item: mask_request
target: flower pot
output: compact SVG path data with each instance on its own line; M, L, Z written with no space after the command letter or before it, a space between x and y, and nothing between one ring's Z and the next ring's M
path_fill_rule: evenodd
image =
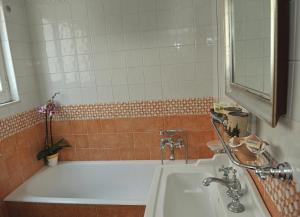
M48 166L52 167L57 165L58 161L58 153L55 154L47 156Z

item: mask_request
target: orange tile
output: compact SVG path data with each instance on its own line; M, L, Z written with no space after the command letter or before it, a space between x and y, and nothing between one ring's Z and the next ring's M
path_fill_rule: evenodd
M77 149L84 148L88 148L89 146L88 135L77 135L75 136L76 142L76 149L79 148Z
M19 160L19 156L16 154L17 155L12 155L5 159L6 170L8 175L11 177L12 174L16 172L19 173L21 173L21 165ZM1 175L3 175L5 171L4 169L0 168L1 174L0 177L1 180ZM0 166L1 168L1 159L0 161Z
M75 148L76 147L78 143L77 138L75 135L65 135L61 138L64 138L71 146ZM61 139L60 137L59 139Z
M64 149L59 152L59 160L70 161L75 160L76 158L75 148L66 148L68 149Z
M0 142L0 150L2 155L5 156L11 155L15 153L16 151L17 144L16 141L16 136L11 136L1 141Z
M17 187L23 183L25 177L22 177L22 173L17 171L15 173L11 174L10 175L8 186L10 192L17 188ZM32 173L31 173L30 176L34 174Z
M6 162L2 159L0 157L0 172L1 170L0 175L0 181L3 180L5 180L9 178L9 177L8 173L9 174L6 166Z
M150 160L150 149L146 148L135 148L134 150L134 154L135 160Z
M89 136L88 134L88 139L89 147L92 148L101 148L103 147L102 143L103 145L102 140L102 134L90 134Z
M133 132L144 132L155 131L159 131L159 130L164 128L164 122L162 117L146 117L142 118L133 118L132 123L133 121Z
M116 118L118 119L114 119L115 129L116 132L132 132L133 126L133 119L131 118Z
M98 215L97 211L97 207L96 205L92 206L94 205L76 205L76 209L77 211L76 216L79 217L101 217L99 216Z
M150 159L153 160L160 160L161 158L161 154L160 147L152 147L150 150Z
M180 116L168 116L164 117L164 129L183 129L182 122L182 118L181 120Z
M87 134L87 122L83 120L72 120L74 121L70 121L70 132L72 135L83 134Z
M133 138L132 134L128 133L105 133L103 134L101 139L102 139L101 143L103 148L111 148L115 149L122 148L129 148L133 147Z
M114 119L105 119L101 120L101 128L103 133L110 133L117 132L117 127Z
M205 145L206 147L206 143L214 139L214 132L212 131L190 131L188 132L187 133L187 141L189 146L197 147Z
M105 160L120 160L120 150L118 149L114 149L114 148L112 149L102 149L102 150L104 154Z
M87 133L90 134L94 134L101 133L102 129L101 131L101 121L100 119L98 120L88 120L86 121Z
M159 147L160 143L160 138L161 138L158 131L156 132L149 132L133 133L134 143L134 147L138 148L139 147L143 147L150 148L154 146L155 148L155 146Z
M132 148L133 149L129 148L120 148L119 153L120 151L120 160L133 160L134 158L134 149Z
M71 122L69 121L53 121L53 135L72 134L70 133L72 133L71 126Z
M89 149L76 149L75 152L75 159L80 161L89 160L90 158L90 156Z
M99 149L91 148L93 149L89 149L89 159L93 161L100 161L105 160L105 155L104 157L105 153L101 150L103 149Z

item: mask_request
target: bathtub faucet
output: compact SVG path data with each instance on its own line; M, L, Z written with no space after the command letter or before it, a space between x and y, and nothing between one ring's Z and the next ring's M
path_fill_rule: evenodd
M180 149L184 148L185 150L185 157L186 165L188 162L188 158L187 145L184 141L184 139L178 134L183 132L183 130L179 129L171 129L169 130L161 130L160 133L161 136L167 136L163 138L161 138L160 143L161 157L161 161L163 165L164 163L164 152L166 147L169 147L170 153L169 161L170 160L175 161L175 149Z

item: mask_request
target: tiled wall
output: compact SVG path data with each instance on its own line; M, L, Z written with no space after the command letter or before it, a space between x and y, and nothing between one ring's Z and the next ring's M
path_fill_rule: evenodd
M188 146L189 158L210 158L213 154L208 149L206 145L207 141L214 139L215 135L209 120L208 111L212 106L213 98L205 98L203 99L169 100L165 101L152 101L140 103L97 104L93 105L66 106L62 107L55 117L55 121L53 124L53 131L55 139L66 138L70 143L73 148L62 150L61 157L62 160L109 160L160 159L160 135L159 131L165 129L182 129L185 131L181 134ZM182 159L184 155L184 150L176 150L176 157ZM167 157L170 152L167 151Z
M3 106L0 105L0 119L11 115L30 110L31 109L39 104L39 94L38 87L33 64L32 59L31 46L30 41L29 28L27 16L25 8L25 0L4 0L3 3L4 6L9 5L11 8L11 13L4 9L6 21L8 35L14 67L17 82L18 90L20 97L20 102L14 103L9 105Z
M73 205L53 204L31 203L8 203L9 217L42 217L40 216L47 217L98 217L102 216L109 217L144 217L145 206L118 205Z
M88 120L56 121L53 125L55 139L65 138L72 144L72 148L63 150L60 156L62 160L153 160L157 160L161 159L160 146L160 138L159 131L163 129L184 129L182 135L188 145L188 153L190 159L209 158L214 154L207 148L206 143L211 140L215 139L215 134L210 124L208 115L190 115L188 116L145 117L127 118L101 119ZM175 151L175 155L177 159L184 159L184 149ZM166 157L170 156L168 148L166 151Z
M179 98L204 97L213 96L213 79L215 78L216 46L207 44L207 38L215 39L216 35L215 12L214 1L207 0L86 0L26 0L29 18L34 60L41 90L41 95L44 100L56 91L60 91L59 100L62 104L83 104L103 102L111 102Z
M6 196L28 178L34 174L38 170L43 166L43 162L35 160L36 155L43 145L44 139L43 124L35 124L35 126L30 127L4 139L0 137L0 204L0 217L6 216L3 200Z

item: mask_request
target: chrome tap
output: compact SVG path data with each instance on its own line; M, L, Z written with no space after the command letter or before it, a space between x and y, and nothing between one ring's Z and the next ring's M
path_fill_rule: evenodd
M244 205L240 203L239 199L244 193L244 192L241 187L240 181L237 178L236 173L237 171L231 167L225 168L224 166L218 171L222 171L224 172L224 176L221 180L221 178L211 177L205 178L202 182L204 186L208 186L212 183L215 182L220 184L228 188L227 192L226 193L231 199L232 197L232 202L228 204L227 208L228 208L229 211L237 213L243 212L245 209ZM231 180L229 177L229 172L233 170L233 175Z
M161 157L161 161L163 165L164 155L164 151L166 147L169 147L170 151L170 155L169 160L175 160L175 149L178 148L180 149L183 148L185 149L185 157L186 163L188 162L188 158L187 145L184 141L184 139L179 136L175 137L174 136L178 134L176 133L182 132L184 131L180 129L176 130L171 129L173 130L161 130L160 133L161 136L168 136L170 137L162 138L161 137L160 143Z

